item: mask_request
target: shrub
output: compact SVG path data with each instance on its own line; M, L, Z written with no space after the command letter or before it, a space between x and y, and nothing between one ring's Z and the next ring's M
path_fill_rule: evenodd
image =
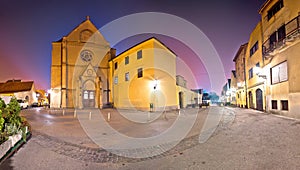
M24 141L24 137L26 140L25 128L27 125L30 131L30 127L29 124L26 119L21 117L20 114L21 109L19 103L18 103L16 98L13 97L7 105L6 105L4 101L0 98L0 144L4 142L9 138L7 137L18 133L22 133L23 139Z

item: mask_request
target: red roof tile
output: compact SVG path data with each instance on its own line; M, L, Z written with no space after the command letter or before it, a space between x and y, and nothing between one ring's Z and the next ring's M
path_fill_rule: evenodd
M34 81L33 83L33 81L23 82L19 81L21 80L10 80L4 83L0 83L0 93L13 93L17 92L30 91L32 89Z

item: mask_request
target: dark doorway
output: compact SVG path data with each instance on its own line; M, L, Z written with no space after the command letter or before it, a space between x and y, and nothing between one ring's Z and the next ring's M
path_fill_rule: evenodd
M84 90L83 93L83 106L86 108L94 108L95 106L95 91L93 90Z
M182 102L183 96L183 92L179 92L179 104L180 108L183 108L183 103Z
M263 97L262 90L261 89L257 89L256 92L256 109L262 111L263 111Z
M254 108L253 99L252 93L253 92L249 91L249 107L253 109Z

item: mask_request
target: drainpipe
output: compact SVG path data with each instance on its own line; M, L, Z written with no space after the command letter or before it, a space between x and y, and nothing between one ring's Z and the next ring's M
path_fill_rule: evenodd
M246 72L246 68L245 57L246 53L244 49L244 55L243 59L244 67L244 72L245 86L245 92L246 104L246 108L250 108L248 106L248 99L247 95L248 97L247 87L247 83Z

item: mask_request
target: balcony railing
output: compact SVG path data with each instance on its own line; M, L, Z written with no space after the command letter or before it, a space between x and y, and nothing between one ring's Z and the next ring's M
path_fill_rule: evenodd
M299 15L287 23L285 25L285 36L282 37L284 38L278 38L278 35L276 31L276 40L271 41L269 37L265 42L264 41L262 48L264 57L265 56L266 56L270 53L274 51L275 49L280 47L285 44L286 41L292 40L295 36L299 35L300 31L300 15Z

